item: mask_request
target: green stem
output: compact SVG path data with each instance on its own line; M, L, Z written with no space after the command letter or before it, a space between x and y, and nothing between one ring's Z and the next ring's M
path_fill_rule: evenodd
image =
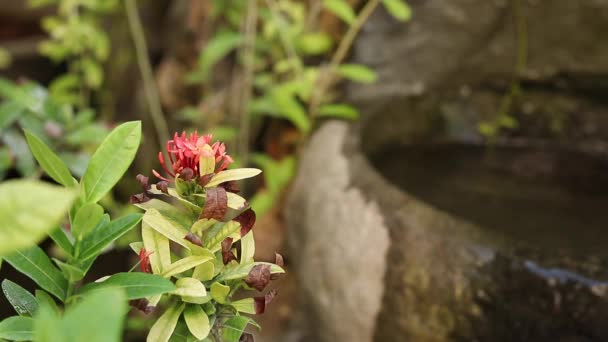
M137 63L141 73L144 85L144 89L152 120L162 151L164 147L164 142L168 141L168 126L163 114L158 91L153 75L153 70L148 55L148 48L146 43L144 30L141 22L135 0L126 0L125 3L126 14L135 48L137 59Z
M342 39L336 51L332 57L329 66L320 74L317 86L313 92L309 106L309 112L312 119L314 120L318 112L319 107L322 101L322 97L333 84L335 80L335 72L339 65L343 62L355 41L355 39L365 23L380 3L380 0L370 0L365 5Z

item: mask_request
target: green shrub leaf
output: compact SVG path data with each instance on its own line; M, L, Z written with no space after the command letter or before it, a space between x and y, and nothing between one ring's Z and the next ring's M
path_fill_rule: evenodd
M243 316L236 316L231 318L224 323L224 327L222 329L222 342L239 342L240 339L247 325L250 323L251 319Z
M346 0L324 0L323 4L325 8L344 21L349 24L351 24L355 21L356 17L355 13L353 9Z
M218 282L214 282L211 286L210 293L211 291L211 297L218 302L218 303L223 304L226 302L226 298L230 292L230 287L226 285L224 285Z
M358 110L351 106L344 104L327 104L320 107L318 115L321 117L332 117L342 119L350 120L354 120L358 118L359 114Z
M410 20L412 15L411 9L405 1L401 0L383 0L383 4L388 12L394 17L400 21L405 22Z
M7 279L3 280L1 285L3 292L5 296L9 302L20 316L33 316L38 308L38 302L36 298L29 292L19 285Z
M155 323L148 334L147 341L154 342L167 342L170 338L174 331L180 316L184 310L186 304L173 303L175 304L171 305Z
M143 222L148 226L169 239L181 245L187 249L190 249L190 244L185 238L189 231L185 228L161 214L158 210L154 209L149 209L143 217Z
M169 266L163 273L163 277L168 278L193 268L197 266L214 258L213 254L208 255L204 255L198 256L198 255L186 257L177 261Z
M25 134L27 142L33 155L45 172L54 180L58 183L67 187L71 187L77 185L77 183L64 163L44 142L34 135L26 130Z
M0 221L2 225L0 229L0 255L8 254L16 250L26 248L37 244L48 233L55 228L61 219L65 216L77 194L76 191L70 190L57 186L30 180L12 180L0 184Z
M255 168L240 168L238 169L224 170L215 175L211 180L205 187L214 187L220 184L225 182L239 180L254 177L258 175L263 171Z
M29 249L17 251L4 259L16 269L30 278L41 287L61 300L65 300L67 285L67 281L64 277L61 271L56 268L41 248L34 246Z
M80 241L93 230L96 226L101 220L104 213L104 209L99 205L95 203L88 203L79 208L74 218L71 226L71 230L74 237L77 241Z
M371 84L377 81L377 76L375 72L371 69L363 65L357 64L343 64L338 67L337 71L339 75L351 81L361 83L367 84Z
M228 267L217 277L216 281L223 281L241 279L245 278L249 273L254 266L259 265L266 265L270 266L271 274L278 274L286 272L279 266L274 264L263 262L256 262L248 264L240 264L233 266Z
M82 182L86 201L90 203L95 203L108 193L121 178L130 165L134 158L140 143L141 137L141 124L139 121L123 123L112 131L104 140L92 157L83 177Z
M79 255L79 261L85 261L95 257L108 245L125 234L139 223L142 218L142 214L137 213L127 215L113 221L107 225L103 225L97 228L90 234L83 239L81 245L81 252Z
M142 231L143 245L147 253L148 252L153 252L149 257L151 267L154 274L161 274L165 269L171 265L170 247L169 240L163 235L148 226L148 224L144 222L142 225ZM138 254L141 251L137 251Z
M10 317L0 322L0 339L6 339L16 341L31 341L33 338L33 329L34 321L31 317L27 317L13 316L15 317Z
M185 277L177 280L176 283L176 289L171 292L172 294L180 296L197 297L204 297L208 294L205 287L200 280L193 278Z
M115 288L123 290L128 300L149 297L173 291L176 289L175 285L170 281L158 275L139 272L133 272L129 273L118 273L111 276L107 279L103 281L88 284L81 288L80 293L89 293L93 291L98 291L102 289Z
M189 330L198 340L202 340L206 338L209 334L211 328L208 316L206 314L199 305L188 305L184 312L184 318L186 323Z

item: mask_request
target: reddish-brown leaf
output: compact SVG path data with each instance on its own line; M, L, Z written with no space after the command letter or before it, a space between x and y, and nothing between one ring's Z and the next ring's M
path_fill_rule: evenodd
M264 264L260 264L253 267L245 279L246 284L255 289L259 291L263 291L270 281L271 275L271 269L270 265Z
M211 219L222 220L227 212L228 206L228 200L226 191L222 188L217 187L215 188L210 188L206 189L206 196L205 205L200 217L201 218L206 218Z
M147 315L153 312L155 308L154 306L148 306L149 302L146 298L143 298L139 299L129 300L129 305L143 312Z
M157 190L158 190L166 194L168 194L168 182L166 181L159 181L156 185Z
M210 173L200 177L198 180L198 184L203 187L208 184L215 175L215 173Z
M243 333L240 338L239 341L240 342L254 342L254 338L252 334L248 333Z
M144 190L145 191L150 190L151 186L149 184L149 178L141 174L136 175L136 179L140 184Z
M224 265L226 265L231 262L230 261L234 260L238 260L234 254L231 249L233 240L233 238L227 238L223 240L221 244L223 261Z
M241 236L245 236L253 227L256 221L256 215L254 211L250 208L243 212L233 219L235 221L241 224L241 228L240 230Z
M256 297L254 297L254 307L256 314L263 314L265 311L266 306L269 305L277 294L278 293L276 289L274 289L270 291L264 296Z
M201 247L203 247L203 244L200 238L195 234L191 232L190 232L183 238L190 242Z
M137 204L144 203L150 200L146 192L138 194L130 196L130 203L133 204Z
M239 193L240 191L240 189L237 182L235 181L230 181L226 182L219 184L219 187L223 187L226 191L234 193Z

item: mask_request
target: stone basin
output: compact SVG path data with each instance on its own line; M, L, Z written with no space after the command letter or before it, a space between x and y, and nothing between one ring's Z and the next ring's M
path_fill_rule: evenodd
M365 121L358 125L333 122L323 125L313 137L304 154L288 206L289 239L300 285L304 330L310 332L309 341L608 341L608 262L608 164L603 156L575 146L563 146L557 143L521 140L490 144L435 136L426 125L367 139Z

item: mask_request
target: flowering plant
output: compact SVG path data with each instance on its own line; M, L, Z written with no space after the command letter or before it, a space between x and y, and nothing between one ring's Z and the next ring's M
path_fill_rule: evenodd
M276 264L253 261L255 249L252 228L257 217L244 198L240 197L236 181L258 175L261 171L253 168L227 169L233 160L226 152L225 144L218 142L212 143L212 135L199 136L196 132L186 136L185 132L180 135L176 134L166 145L167 159L159 152L159 161L166 175L152 171L159 180L153 187L147 176L137 175L143 192L132 197L131 202L145 211L142 222L142 241L131 244L132 249L139 255L141 270L175 280L176 289L166 294L168 301L166 310L153 326L148 336L148 341L167 341L176 330L182 335L190 335L198 340L221 341L235 341L252 338L243 332L248 324L258 325L250 318L244 317L240 313L261 314L276 294L275 290L269 291L266 295L234 300L233 295L240 289L263 291L271 279L284 272L281 267L282 257L277 254ZM145 312L151 311L161 299L161 294L136 301L131 303ZM173 258L171 244L179 250Z
M92 157L81 180L75 179L67 167L52 150L33 134L26 132L26 137L33 155L49 177L61 186L39 181L13 180L0 184L0 266L3 260L35 282L38 287L34 294L8 279L1 281L3 293L18 314L0 322L0 340L23 341L111 342L121 340L128 304L149 314L157 307L165 308L148 335L147 341L179 340L215 342L250 341L254 338L244 331L248 325L258 326L254 320L241 314L260 314L277 293L273 290L263 295L235 300L234 295L239 289L263 291L271 279L282 273L282 257L277 254L276 264L255 262L253 258L255 250L252 229L256 216L239 194L235 181L260 174L258 169L227 169L232 162L222 142L211 143L211 136L177 135L167 144L168 160L159 153L159 159L166 176L153 172L160 179L153 187L146 176L137 176L144 192L131 197L132 202L146 212L131 214L112 220L98 203L119 181L133 160L141 140L141 123L129 122L116 127L106 138ZM116 273L89 283L86 277L97 258L112 246L113 242L137 226L141 222L142 241L130 244L139 257L140 272ZM62 252L52 259L37 244L48 235Z

